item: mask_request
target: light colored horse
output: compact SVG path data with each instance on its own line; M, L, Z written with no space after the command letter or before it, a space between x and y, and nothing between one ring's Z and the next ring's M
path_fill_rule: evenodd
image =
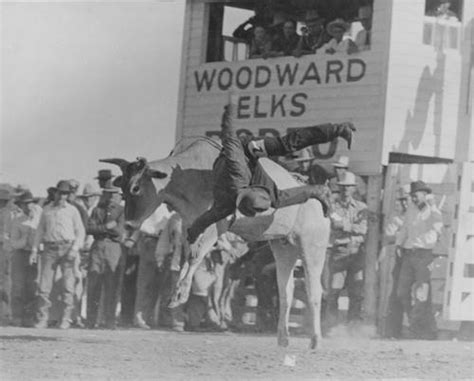
M127 239L132 239L143 221L163 202L168 204L182 216L184 225L188 226L202 213L209 208L213 200L212 191L213 187L212 166L221 149L219 144L207 138L188 139L180 142L169 157L148 163L144 158L138 158L134 163L121 159L105 159L100 161L119 165L123 173L114 183L122 187L125 203L125 216L129 234ZM287 347L289 333L288 324L294 289L293 270L297 260L301 258L305 271L305 278L308 297L308 306L311 318L311 327L310 348L316 348L321 337L320 320L320 312L322 291L321 278L329 237L330 227L329 219L324 216L321 204L316 200L310 199L306 203L272 211L261 217L262 224L266 224L257 235L255 227L260 224L251 223L253 219L243 218L234 223L230 229L241 235L245 240L269 240L276 261L279 302L278 345ZM191 255L181 272L179 285L172 304L177 305L186 301L189 295L193 275L203 258L215 244L220 234L229 229L229 221L224 221L209 227L191 247ZM292 186L289 173L286 179L288 186ZM284 171L279 165L277 171Z

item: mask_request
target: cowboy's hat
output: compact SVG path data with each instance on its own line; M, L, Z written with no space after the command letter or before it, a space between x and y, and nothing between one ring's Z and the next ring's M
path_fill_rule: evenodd
M333 166L337 168L348 168L349 166L349 157L347 156L340 156L338 161L333 163Z
M346 172L344 175L344 179L343 177L340 181L338 181L337 185L342 186L355 186L356 184L356 178L354 173L350 172Z
M345 34L350 28L350 24L345 21L341 18L337 18L329 23L327 26L327 32L330 36L334 37L338 30L342 29Z
M98 176L94 178L97 179L102 179L107 180L113 177L112 172L111 170L107 169L102 169L98 171Z
M410 194L414 194L416 192L422 191L427 193L431 193L432 191L430 187L424 182L420 180L416 181L415 181L410 184Z
M25 191L25 192L18 196L16 200L15 199L15 204L24 204L34 202L36 201L31 192L29 191Z

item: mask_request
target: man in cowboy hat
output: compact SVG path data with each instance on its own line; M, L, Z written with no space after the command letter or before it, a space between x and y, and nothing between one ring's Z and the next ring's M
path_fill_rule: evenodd
M333 194L333 198L337 198L340 188L338 185L338 182L345 178L345 177L349 167L350 161L348 156L340 156L338 160L332 164L334 170L334 174L330 180L329 185ZM354 174L356 181L356 190L353 195L352 195L354 199L365 202L366 198L367 190L367 186L364 180L359 176Z
M397 189L395 193L394 215L390 216L384 228L384 238L385 252L392 255L386 257L386 260L390 261L392 272L392 287L389 298L387 312L383 327L382 336L390 338L397 338L401 337L403 318L403 308L397 294L401 264L401 258L395 254L394 245L403 223L408 206L409 192L405 186ZM380 261L384 259L379 258Z
M115 312L119 300L121 280L125 258L122 251L121 241L124 231L124 208L114 201L114 195L120 193L120 189L113 186L110 181L104 189L101 201L93 210L87 226L87 233L94 237L94 241L90 250L90 257L88 277L87 322L88 328L95 328L98 323L97 319L102 290L104 294L104 304L105 326L109 329L115 329L116 325Z
M356 53L358 50L357 46L351 38L347 33L350 28L350 24L345 21L341 18L337 18L328 24L326 28L327 33L333 38L319 49L323 52L327 54L344 53L349 54Z
M38 249L41 243L45 246L41 256L40 277L38 288L38 299L36 328L46 328L48 323L50 300L50 294L52 289L56 267L60 267L62 273L61 284L61 294L64 308L59 328L66 329L70 327L71 314L74 306L75 278L75 262L79 255L79 250L83 244L85 236L85 230L78 210L67 201L72 188L67 180L62 180L57 183L54 202L45 207L41 216L30 255L30 263L36 263L38 258Z
M338 307L338 299L343 288L347 289L349 300L349 305L347 321L352 324L362 321L361 311L363 298L364 268L364 251L363 247L367 230L367 217L368 213L366 204L353 198L356 185L355 175L349 171L338 183L340 190L340 197L334 202L331 212L331 247L328 249L323 277L327 291L326 300L325 327L335 326L339 322Z
M107 169L102 169L98 171L98 176L94 178L97 179L100 188L104 188L107 186L107 182L111 180L114 177L111 170Z
M188 230L188 242L193 243L206 228L234 213L236 206L239 211L246 216L251 217L272 207L276 209L305 202L312 197L321 201L324 212L327 213L328 206L320 196L320 190L311 186L300 186L283 190L278 189L276 185L270 177L257 163L258 157L271 156L284 156L312 145L325 143L341 137L345 139L350 147L355 129L352 123L328 124L305 127L293 130L284 136L276 138L268 137L262 139L249 141L239 139L233 125L234 105L230 103L225 106L221 124L223 148L221 154L216 160L213 167L214 175L220 180L215 183L213 192L214 196L213 206L196 219Z
M87 224L88 214L85 208L78 198L78 191L80 184L77 180L73 179L68 180L68 181L70 185L71 191L69 195L68 200L69 203L77 208L81 216L82 221L85 227Z
M443 227L442 217L440 212L435 205L428 203L427 198L433 191L422 181L415 181L410 184L410 195L412 204L408 207L400 233L396 238L397 252L402 260L397 291L397 295L402 304L404 312L408 315L411 333L415 338L424 339L436 339L437 333L436 322L433 314L431 302L431 266L434 258L433 251Z
M10 237L12 221L15 219L19 212L17 206L11 201L14 193L14 188L7 184L1 184L0 189L0 323L8 323L10 319L10 290L11 286L10 267L11 248Z
M30 264L29 259L34 241L42 210L39 206L35 205L35 199L30 191L26 191L18 196L15 202L22 212L12 223L11 241L11 245L14 251L11 260L11 276L12 280L11 299L12 321L13 325L18 326L30 326L33 322L34 306L36 286L35 281L37 277L37 269L35 264Z
M362 28L357 34L355 38L355 43L357 46L359 51L366 50L370 48L371 42L372 18L372 6L368 5L364 5L359 7L358 14L358 20L361 24Z
M319 48L329 41L331 37L326 33L324 26L325 21L319 14L316 10L311 10L306 12L305 19L305 28L301 37L298 43L294 55L299 58L302 55L314 54Z

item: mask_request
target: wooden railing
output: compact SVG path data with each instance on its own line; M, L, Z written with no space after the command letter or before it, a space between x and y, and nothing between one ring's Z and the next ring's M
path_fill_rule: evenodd
M249 48L248 44L245 40L232 37L228 36L222 36L223 44L224 60L230 62L236 61L240 61L248 59L249 53Z
M457 19L444 19L435 17L425 16L424 20L423 39L423 44L433 46L436 48L441 50L450 49L458 50L460 46L461 42L462 25Z

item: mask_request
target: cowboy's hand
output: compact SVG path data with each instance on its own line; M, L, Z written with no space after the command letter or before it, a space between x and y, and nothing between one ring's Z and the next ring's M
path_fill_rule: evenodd
M76 259L79 255L79 250L77 248L73 247L68 251L67 256L67 258L70 260Z
M105 226L108 229L112 229L116 227L117 226L117 222L115 221L110 221L106 223Z

